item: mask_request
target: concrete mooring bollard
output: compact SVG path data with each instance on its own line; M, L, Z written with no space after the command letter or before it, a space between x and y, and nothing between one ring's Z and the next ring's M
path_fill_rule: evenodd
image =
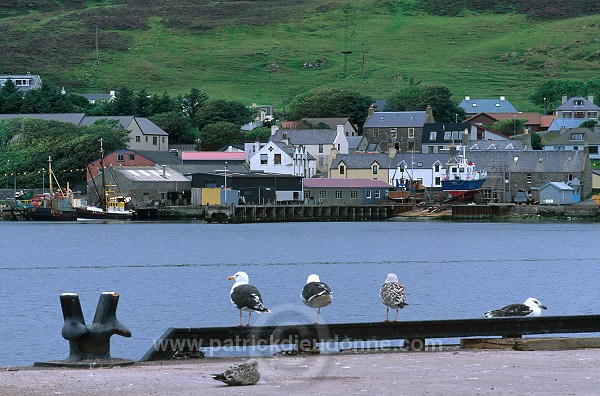
M74 293L64 293L60 295L61 306L64 320L62 331L62 337L69 341L70 352L68 358L62 361L36 362L33 366L71 366L96 367L119 366L134 364L131 360L112 358L110 354L110 339L112 335L116 334L126 337L131 337L131 333L116 317L116 311L119 298L119 294L115 292L103 292L100 297L92 325L86 325L78 295Z

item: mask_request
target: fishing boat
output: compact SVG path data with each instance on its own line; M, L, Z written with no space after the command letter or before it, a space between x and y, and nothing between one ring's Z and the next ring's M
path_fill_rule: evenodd
M52 169L52 159L49 155L48 160L49 188L48 192L35 194L31 191L19 194L16 198L20 205L27 208L27 218L36 221L75 221L77 217L76 207L81 204L81 200L70 190L68 183L65 189L61 187ZM54 182L59 187L54 189Z
M105 173L111 171L106 166L104 156L104 152L102 142L100 138L100 158L99 169L101 173L101 190L99 194L99 201L98 206L81 206L77 208L77 221L91 221L114 220L131 220L135 212L127 208L130 201L130 197L118 191L118 185L114 184L108 184Z
M481 188L487 179L487 171L476 168L475 164L467 159L465 146L463 144L462 152L451 147L451 153L454 152L449 160L446 164L446 173L441 180L442 190L452 196L454 200L464 200L472 198Z

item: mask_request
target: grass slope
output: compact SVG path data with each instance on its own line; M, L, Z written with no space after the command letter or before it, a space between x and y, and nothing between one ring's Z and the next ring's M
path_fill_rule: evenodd
M527 9L518 9L520 14L483 13L467 8L453 16L435 15L422 10L424 4L436 5L434 0L419 2L410 1L360 0L191 1L177 0L162 2L158 0L38 1L33 9L23 2L10 13L2 12L10 7L0 0L0 74L30 72L74 92L103 92L125 85L136 90L144 88L149 92L187 93L194 86L214 97L239 100L247 104L254 102L282 107L293 95L315 87L332 87L353 89L377 98L384 98L413 81L448 86L456 96L489 97L504 95L520 110L537 110L526 100L533 90L546 78L589 78L597 76L600 62L600 14L567 19L526 16ZM100 65L95 62L95 27L100 27ZM308 68L302 65L324 60L322 67ZM364 44L365 75L362 79L362 48ZM517 9L527 3L515 1Z

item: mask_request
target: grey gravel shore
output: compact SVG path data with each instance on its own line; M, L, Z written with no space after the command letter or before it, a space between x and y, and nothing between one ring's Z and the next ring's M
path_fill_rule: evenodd
M299 356L278 356L258 358L261 378L257 385L242 387L230 387L212 379L210 374L223 372L231 364L243 361L248 358L213 358L160 362L137 363L129 367L80 369L22 367L5 367L0 369L0 395L234 395L268 395L272 394L303 395L357 394L436 395L496 395L519 394L554 395L598 395L600 391L600 349L589 349L557 351L470 350L451 349L446 351L426 352L402 352L394 351L371 353L344 352L339 354Z

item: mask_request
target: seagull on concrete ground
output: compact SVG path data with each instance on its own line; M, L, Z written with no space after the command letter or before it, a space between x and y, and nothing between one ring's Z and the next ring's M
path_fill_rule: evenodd
M216 380L221 381L226 384L232 386L254 385L260 380L260 374L258 370L258 362L256 359L252 359L244 363L232 365L227 370L220 374L212 374L211 377Z
M399 282L396 274L391 273L387 275L385 282L381 286L379 295L382 302L386 307L386 317L385 321L388 322L389 318L388 314L390 308L396 309L396 316L395 321L398 322L398 311L407 305L406 300L406 288Z

